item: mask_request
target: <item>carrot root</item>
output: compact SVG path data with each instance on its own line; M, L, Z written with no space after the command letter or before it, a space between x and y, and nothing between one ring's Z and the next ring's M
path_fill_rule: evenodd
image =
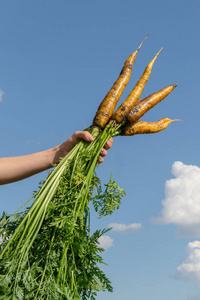
M148 36L149 35L147 35L135 52L133 52L125 62L123 67L118 78L115 82L112 87L103 100L100 105L93 120L93 125L102 128L104 128L110 119L113 113L118 101L122 94L130 78L133 66L137 56L138 52L140 49L143 43Z
M137 102L150 76L153 65L155 61L162 49L162 47L157 54L155 56L150 62L145 69L143 74L140 78L131 92L127 98L116 111L113 115L112 118L114 120L119 124L125 121L126 118L129 113L133 108Z
M176 120L172 120L168 118L164 118L156 122L149 122L139 121L133 125L127 126L123 129L121 135L127 136L131 136L137 134L149 134L156 133L163 130L167 128L169 124L173 123L171 122L179 121L178 119Z
M156 105L163 100L176 88L177 84L173 84L175 85L170 85L162 89L157 92L150 95L143 99L139 100L132 110L130 112L128 116L127 117L128 122L129 122L132 124L139 120L144 114Z

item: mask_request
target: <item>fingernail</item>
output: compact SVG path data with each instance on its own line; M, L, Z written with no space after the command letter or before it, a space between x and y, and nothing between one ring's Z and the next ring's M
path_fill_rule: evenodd
M90 136L89 138L89 142L90 140L91 142L95 140L94 139L93 136Z

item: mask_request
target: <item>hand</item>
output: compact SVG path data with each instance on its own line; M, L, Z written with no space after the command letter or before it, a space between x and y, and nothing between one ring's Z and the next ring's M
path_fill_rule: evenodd
M89 132L85 131L77 131L70 137L60 145L56 147L50 149L35 153L27 155L15 157L10 157L0 158L0 185L18 181L26 178L48 169L52 167L52 165L59 164L60 158L66 156L72 149L80 139L84 139L86 141L90 142L94 140L92 136ZM107 150L111 148L113 141L113 137L107 141L104 147L101 151L99 158L99 163L103 162L103 157L107 155Z
M104 158L107 154L107 150L109 150L112 146L113 142L113 138L111 137L106 143L104 146L104 147L101 151L99 158L99 163L102 163L104 161L103 156Z
M82 139L88 142L92 142L94 139L92 135L87 131L76 131L73 135L66 140L59 146L58 147L54 160L53 164L58 164L60 160L61 157L65 157L73 148L77 143L78 141ZM99 158L99 163L101 163L104 161L103 156L104 158L107 154L107 150L111 148L113 143L113 138L110 138L106 143L104 147L101 151Z

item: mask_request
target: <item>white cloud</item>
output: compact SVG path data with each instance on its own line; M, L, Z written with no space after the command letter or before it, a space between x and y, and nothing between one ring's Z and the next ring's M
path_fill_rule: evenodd
M0 88L0 102L4 101L3 100L3 97L4 93Z
M177 267L177 271L185 278L190 279L196 279L199 286L200 288L200 241L196 241L198 240L191 242L188 243L187 248L187 256L185 260L182 264Z
M138 231L142 229L142 227L141 223L134 223L126 225L127 224L114 223L110 223L108 227L112 227L112 230L115 231L122 233L132 232L134 231Z
M142 227L141 223L133 223L128 225L124 224L114 223L110 223L108 227L112 227L112 230L115 231L122 233L137 231L141 230L142 228ZM99 247L102 248L107 249L114 246L114 240L108 236L107 235L103 235L98 239L99 245Z
M198 295L190 295L188 296L188 300L196 299L200 299L200 241L197 241L197 240L192 242L188 243L187 248L187 255L184 260L177 268L177 274L178 278L188 281L192 282L197 288L199 292Z
M173 164L172 169L172 174L176 177L165 182L165 198L162 202L163 206L161 216L158 218L154 218L153 222L159 224L174 224L178 226L178 234L185 236L200 236L200 167L193 165L186 165L179 161L178 161Z
M99 244L99 247L102 248L107 249L113 246L114 244L114 240L110 238L110 237L106 235L102 235L98 240Z

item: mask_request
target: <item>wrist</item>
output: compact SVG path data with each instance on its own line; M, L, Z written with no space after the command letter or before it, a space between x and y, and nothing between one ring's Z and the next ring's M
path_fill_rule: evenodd
M52 148L46 151L49 151L48 156L49 154L49 163L50 167L48 168L52 168L51 167L56 165L60 162L61 158L63 158L65 156L62 150L61 144L57 146Z
M50 168L54 166L54 165L58 163L58 159L57 158L59 150L59 146L55 146L57 147L54 147L45 151L47 153L45 153L48 163L49 167L47 168Z

